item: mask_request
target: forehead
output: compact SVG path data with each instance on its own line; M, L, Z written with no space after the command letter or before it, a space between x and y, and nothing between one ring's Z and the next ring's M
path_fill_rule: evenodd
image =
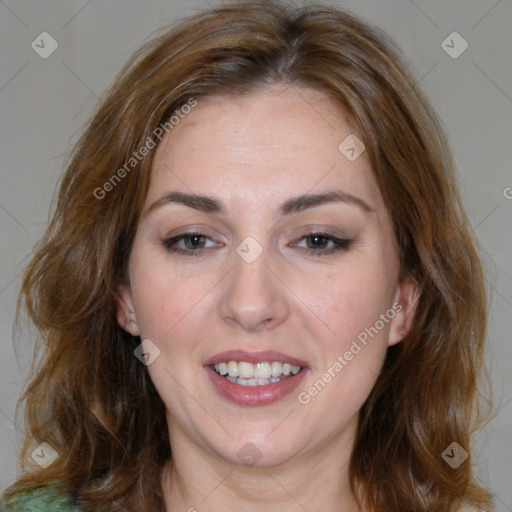
M340 188L349 193L361 196L378 208L382 200L365 153L352 162L339 150L340 143L355 133L343 111L322 93L311 89L280 85L266 87L242 96L215 96L198 98L196 107L164 138L156 150L147 202L155 201L161 193L174 189L217 196L226 202L260 202L278 200L277 196L320 192L326 189Z

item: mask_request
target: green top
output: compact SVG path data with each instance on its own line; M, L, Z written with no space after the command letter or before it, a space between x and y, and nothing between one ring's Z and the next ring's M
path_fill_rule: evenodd
M64 493L54 484L50 484L34 489L21 491L14 487L7 490L4 495L0 495L0 512L84 512L84 509L73 503L73 499ZM463 507L457 512L478 512L476 509Z
M0 498L0 512L83 512L79 506L73 504L73 499L67 496L54 485L47 485L35 489L22 491L16 488L9 488Z

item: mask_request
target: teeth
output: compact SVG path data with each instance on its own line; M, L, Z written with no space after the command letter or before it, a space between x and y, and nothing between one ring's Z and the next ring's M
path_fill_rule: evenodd
M227 365L228 373L230 377L238 377L239 375L239 369L237 363L233 361L229 361Z
M249 379L254 377L255 375L255 368L253 364L246 362L242 361L238 363L238 367L239 377Z
M296 375L302 368L302 367L276 361L272 362L260 362L254 364L244 361L230 361L218 363L214 365L215 370L219 375L224 376L230 381L243 385L253 386L258 385L263 385L279 381L278 377L285 376Z
M277 377L281 375L282 373L283 366L282 363L278 362L272 362L271 367L271 371L272 377Z
M270 363L266 362L261 362L263 363L257 363L255 367L254 373L254 377L257 378L262 379L266 379L270 378L272 374L271 369Z
M279 378L261 379L252 379L234 378L227 376L226 379L233 383L245 386L259 386L266 385L272 383L279 382L280 380Z

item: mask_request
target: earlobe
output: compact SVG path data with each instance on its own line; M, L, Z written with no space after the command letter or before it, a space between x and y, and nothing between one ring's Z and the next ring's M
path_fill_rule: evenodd
M392 308L395 312L395 315L391 322L389 337L389 346L398 343L406 337L412 327L420 294L419 286L409 278L404 278L398 285Z
M118 325L127 332L133 336L140 336L140 332L136 320L135 313L133 307L133 303L130 291L127 286L123 286L118 289L116 309L116 317Z

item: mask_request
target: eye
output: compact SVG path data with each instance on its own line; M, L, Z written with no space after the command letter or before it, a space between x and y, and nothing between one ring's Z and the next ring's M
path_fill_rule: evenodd
M345 251L350 247L352 241L348 239L343 239L326 233L318 232L314 232L303 236L300 240L306 240L306 247L302 245L307 251L309 255L320 256L337 252L342 250ZM301 245L295 242L294 246L301 247Z
M213 242L213 240L205 234L197 232L188 232L163 240L164 247L170 252L174 253L190 255L192 256L201 254L206 248L207 250L206 244L208 241Z

